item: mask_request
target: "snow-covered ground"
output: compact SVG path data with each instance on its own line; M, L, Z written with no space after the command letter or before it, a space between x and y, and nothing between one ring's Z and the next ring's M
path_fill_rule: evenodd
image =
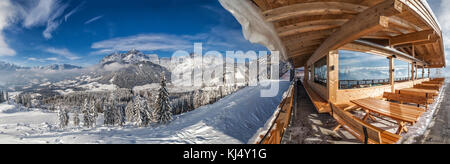
M14 105L0 104L0 143L62 143L66 144L73 143L142 143L186 143L205 144L214 143L218 144L233 143L247 143L259 128L263 127L266 122L271 116L281 101L283 93L289 88L289 81L271 81L265 83L274 83L279 82L280 86L277 96L269 98L260 96L260 91L265 88L261 86L253 87L247 87L213 104L201 107L191 112L175 116L174 121L167 125L163 125L145 128L136 128L132 126L118 127L107 127L102 125L103 120L101 116L98 120L98 124L97 128L89 129L73 127L71 122L70 127L63 129L59 129L57 123L57 114L43 111L38 109L29 111L20 111Z

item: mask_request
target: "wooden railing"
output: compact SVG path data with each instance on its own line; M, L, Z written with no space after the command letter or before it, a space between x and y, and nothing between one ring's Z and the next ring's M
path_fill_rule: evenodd
M389 79L368 79L366 80L339 80L339 88L342 89L348 89L361 88L365 88L380 85L385 85L389 84Z
M365 88L382 85L388 85L390 84L390 80L388 79L367 79L365 80L339 80L339 89L350 89L361 88ZM394 78L395 82L403 82L412 80L412 78L408 78L406 77L404 78ZM420 77L416 79L418 80L421 79L424 79Z
M282 139L285 131L288 126L290 123L292 112L294 107L296 83L294 82L292 83L288 91L290 91L289 92L278 107L276 112L277 112L276 118L272 120L271 126L267 131L265 134L260 136L260 140L258 140L256 144L281 144Z

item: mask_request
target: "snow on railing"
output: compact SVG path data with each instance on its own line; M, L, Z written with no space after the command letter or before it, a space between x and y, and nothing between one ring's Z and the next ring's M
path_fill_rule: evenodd
M280 144L285 130L289 124L293 107L294 102L295 88L295 80L290 86L288 90L283 94L283 99L272 116L267 121L263 128L259 129L257 133L249 140L249 144Z

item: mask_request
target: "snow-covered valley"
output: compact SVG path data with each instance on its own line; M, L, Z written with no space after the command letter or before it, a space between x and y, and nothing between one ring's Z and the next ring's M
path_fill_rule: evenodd
M68 127L63 129L59 128L57 113L38 109L33 109L29 111L18 110L16 105L0 104L0 143L32 143L43 144L48 143L55 144L64 143L62 144L79 143L87 144L92 143L104 144L111 143L125 144L132 143L168 143L183 144L187 143L204 144L214 143L218 144L231 143L247 143L250 139L256 133L258 129L263 127L267 120L273 113L281 101L283 93L289 88L289 81L271 81L266 83L280 83L280 89L275 97L266 98L260 97L260 93L264 88L263 86L247 87L236 92L220 100L214 104L203 106L193 111L179 115L174 116L174 120L170 124L164 125L156 125L148 127L138 128L131 125L126 125L123 127L113 127L103 125L103 115L101 114L97 121L97 128L92 128L76 127L70 122Z

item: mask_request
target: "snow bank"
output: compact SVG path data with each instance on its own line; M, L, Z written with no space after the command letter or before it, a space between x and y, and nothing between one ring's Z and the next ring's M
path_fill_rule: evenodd
M13 105L9 105L5 103L1 104L0 105L0 113L11 113L9 112L15 109L15 106Z
M262 128L258 129L257 133L249 140L248 144L252 144L259 143L261 140L260 136L265 136L271 129L272 128L276 126L276 124L275 122L281 110L281 106L278 106L276 110L271 117L270 117ZM292 90L293 85L291 85L287 91L283 94L282 100L285 99L293 93L289 92Z

